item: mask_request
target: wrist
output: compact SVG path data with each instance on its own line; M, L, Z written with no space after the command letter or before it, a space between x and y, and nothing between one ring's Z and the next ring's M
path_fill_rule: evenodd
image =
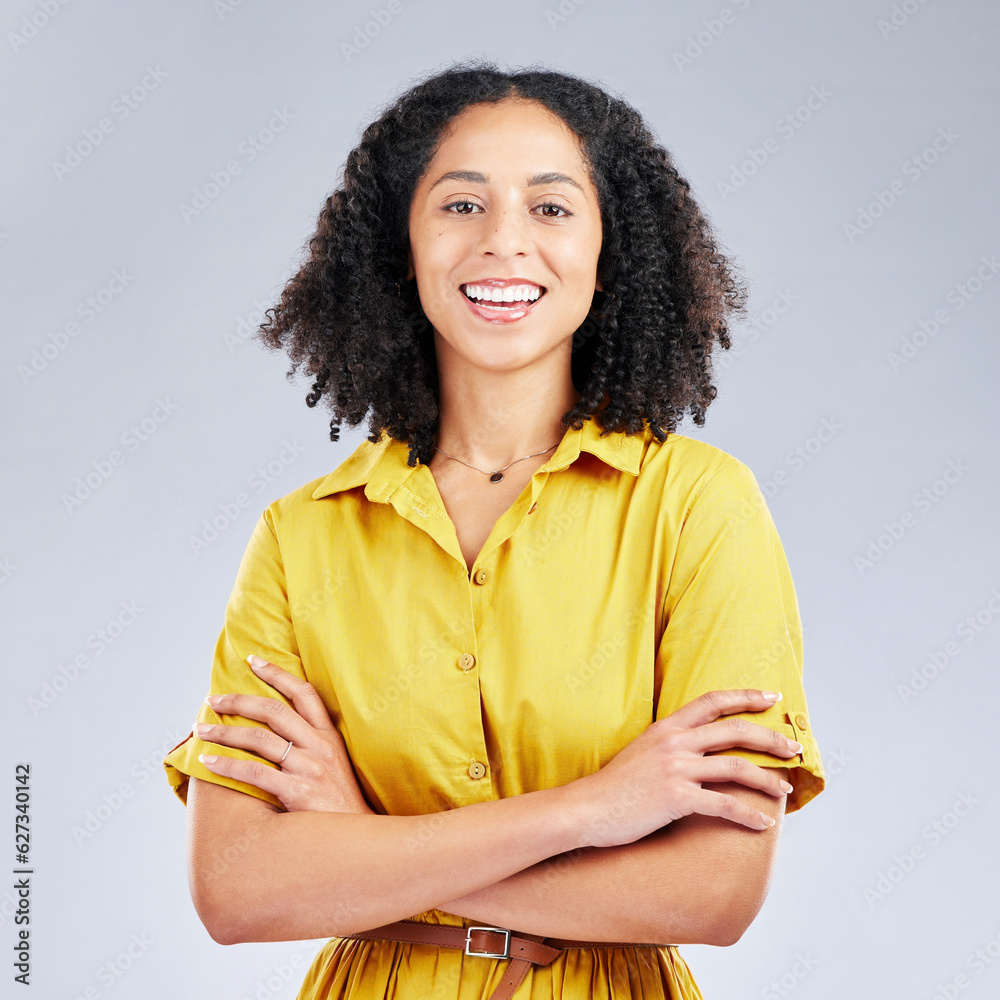
M586 799L579 785L579 781L573 781L568 784L547 789L542 793L548 797L550 814L548 822L553 834L554 849L551 856L584 847L590 846L587 837L587 832L589 812Z

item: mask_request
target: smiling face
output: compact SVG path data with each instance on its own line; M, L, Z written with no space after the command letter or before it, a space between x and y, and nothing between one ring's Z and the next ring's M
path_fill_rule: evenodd
M499 103L471 105L453 119L414 192L410 210L410 277L416 278L422 308L435 329L435 346L442 371L457 357L490 371L512 371L546 359L570 365L572 333L582 324L600 287L596 267L602 244L602 229L597 192L589 177L578 139L563 121L538 102L507 98Z

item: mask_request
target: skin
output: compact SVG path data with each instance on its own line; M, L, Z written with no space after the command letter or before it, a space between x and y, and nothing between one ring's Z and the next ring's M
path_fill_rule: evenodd
M770 729L726 716L771 705L758 690L710 692L650 727L601 770L564 786L416 818L374 815L358 788L343 742L312 685L264 661L253 667L281 698L228 694L209 699L218 712L261 721L261 728L213 726L200 733L221 750L207 768L271 791L286 809L214 783L191 779L188 795L189 874L195 906L214 939L222 943L317 938L365 929L435 907L489 924L561 938L644 942L730 944L739 939L762 905L773 870L785 800L784 767L760 768L738 757L705 753L740 746L791 759L802 749ZM410 214L410 271L435 332L441 403L438 443L443 450L482 469L495 469L562 440L560 417L578 398L570 376L571 341L601 287L596 267L603 237L597 197L575 136L560 120L535 102L510 100L467 109L455 119L414 192ZM469 571L491 529L552 450L512 466L501 484L436 452L429 467L456 530ZM484 277L526 277L547 289L537 308L524 319L501 327L472 314L458 286ZM278 769L225 756L225 747L244 747L275 763L294 744ZM223 858L233 828L254 832L241 859ZM475 866L453 863L471 842L477 845ZM553 172L571 179L529 186L528 178ZM416 857L406 845L421 835L425 845Z
M572 338L592 307L595 292L603 288L596 270L603 237L599 201L577 139L561 120L536 102L512 100L469 107L454 120L414 193L410 211L410 278L416 279L422 306L433 326L441 399L437 444L443 451L480 469L497 469L559 443L564 433L559 418L580 399L570 376ZM436 452L429 466L446 509L455 525L469 571L491 528L551 454L553 449L510 467L502 484L491 484L486 476ZM479 318L466 305L460 285L486 277L527 278L546 290L532 314L513 324L495 324ZM527 182L540 173L568 178L530 186Z

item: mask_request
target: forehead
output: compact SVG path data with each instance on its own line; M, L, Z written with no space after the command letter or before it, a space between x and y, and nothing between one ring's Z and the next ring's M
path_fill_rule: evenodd
M470 105L452 119L443 131L441 139L422 181L433 184L442 170L458 167L490 174L491 164L497 170L514 169L525 177L540 170L569 172L584 186L588 178L586 161L579 138L559 116L538 102L517 98L510 98L499 102Z

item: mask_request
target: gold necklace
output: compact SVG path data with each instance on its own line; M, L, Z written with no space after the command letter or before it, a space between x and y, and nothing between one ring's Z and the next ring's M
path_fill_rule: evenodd
M543 451L518 459L504 467L496 470L491 473L487 470L480 469L468 463L449 455L436 446L434 448L446 457L465 465L490 477L489 481L492 483L500 483L503 479L503 472L514 464L532 457L536 457L556 448L559 445L553 445Z

